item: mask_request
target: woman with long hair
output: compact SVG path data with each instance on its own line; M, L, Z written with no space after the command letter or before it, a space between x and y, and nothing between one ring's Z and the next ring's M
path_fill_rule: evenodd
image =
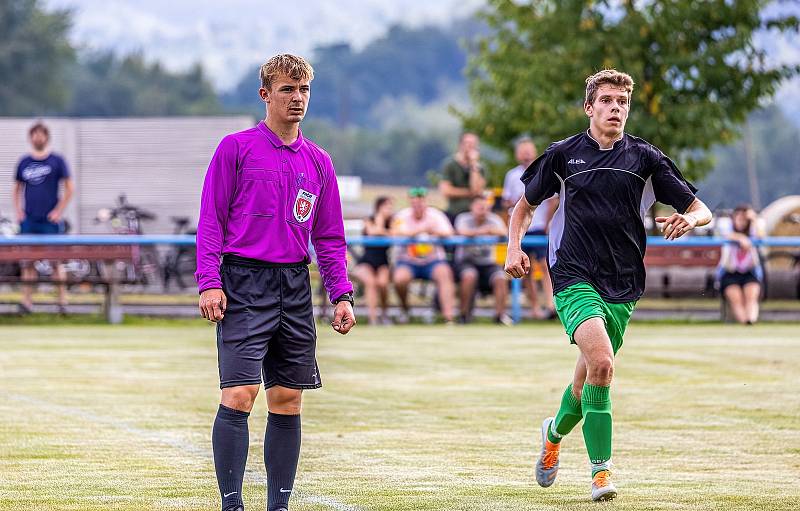
M763 272L758 251L752 242L754 238L760 238L762 234L756 213L749 205L740 205L735 208L731 216L731 230L725 237L731 242L723 245L720 260L720 289L729 304L736 321L742 324L752 324L757 321L759 313L759 302Z
M390 280L390 275L388 255L389 246L365 246L363 255L358 259L353 275L363 286L368 310L369 324L375 325L381 322L388 323L388 288ZM391 222L394 211L393 201L390 197L382 196L376 199L373 215L365 219L365 224L363 232L364 236L388 236ZM379 321L378 310L379 301L382 311L382 315Z

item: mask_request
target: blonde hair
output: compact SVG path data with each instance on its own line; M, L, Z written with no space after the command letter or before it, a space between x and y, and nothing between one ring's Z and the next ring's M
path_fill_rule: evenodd
M264 64L260 67L260 76L261 86L265 89L270 90L275 80L279 76L284 75L293 80L310 81L314 79L314 72L312 67L306 60L301 57L290 54L280 54L271 58Z
M591 105L596 98L597 90L603 85L610 85L624 89L628 94L629 100L633 90L634 82L631 76L625 73L612 69L606 69L589 76L586 80L586 88L585 103Z

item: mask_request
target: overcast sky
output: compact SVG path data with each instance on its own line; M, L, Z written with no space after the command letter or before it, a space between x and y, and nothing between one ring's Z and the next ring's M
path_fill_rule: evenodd
M170 0L45 0L48 7L69 7L75 10L73 36L75 43L96 49L112 48L123 51L143 50L147 57L160 60L173 69L186 68L194 62L201 61L217 87L224 90L236 84L244 72L270 55L281 52L292 52L308 55L314 46L325 43L348 41L358 47L384 34L388 26L395 23L417 26L428 24L447 24L455 17L464 17L483 4L483 0L310 0L291 2L244 0Z
M315 45L349 40L357 48L382 35L391 24L400 23L412 26L449 23L452 19L466 16L485 4L484 0L311 0L291 2L259 0L44 0L48 7L71 7L75 12L72 35L74 42L85 47L97 49L114 49L124 53L140 49L149 58L159 60L172 69L184 69L198 61L202 62L215 86L221 91L233 87L247 70L270 55L280 52L293 52L308 56ZM800 63L800 37L778 39L767 36L758 39L775 61ZM782 86L777 98L796 121L800 115L800 78ZM800 13L799 3L785 2L782 8Z

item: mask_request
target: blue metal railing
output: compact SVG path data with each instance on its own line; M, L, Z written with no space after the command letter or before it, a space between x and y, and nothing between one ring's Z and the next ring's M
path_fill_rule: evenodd
M448 246L471 245L480 245L504 243L508 240L504 237L490 236L468 237L458 235L440 239L432 238L385 237L379 236L354 236L347 239L348 245L377 246L404 245L418 243L430 243ZM708 247L719 246L732 242L724 238L703 236L696 236L669 241L660 236L647 236L647 246L669 246ZM800 237L785 236L783 237L770 237L752 240L755 246L763 246L800 247ZM522 241L523 248L540 247L547 246L547 237L543 235L526 235Z
M122 235L103 234L99 235L21 235L0 237L0 246L29 245L172 245L190 246L195 244L195 236L170 234L156 235ZM389 246L419 243L430 243L448 246L498 244L507 242L505 237L492 236L468 237L456 235L445 238L425 238L365 236L352 236L347 238L348 245L372 246ZM724 238L700 236L691 237L668 241L659 236L648 236L647 240L648 246L671 246L704 247L720 246L730 242ZM769 237L752 240L756 246L800 247L800 236L783 236L781 237ZM547 246L547 237L542 235L527 235L522 242L523 248Z
M59 246L72 245L168 245L193 246L196 242L194 235L107 235L20 235L0 238L0 250L4 246L45 245ZM446 238L425 238L365 236L353 236L346 238L349 246L379 247L398 246L419 243L428 243L446 246L490 245L505 243L506 238L494 236L467 237L454 235ZM725 238L698 236L669 241L659 236L649 236L647 240L648 246L697 247L715 247L731 242ZM766 247L783 247L800 248L800 237L785 236L781 237L769 237L753 240L754 245ZM511 296L512 316L516 323L521 317L521 301L522 279L511 279ZM527 235L522 241L522 248L542 247L547 246L547 237L542 235Z
M105 234L101 235L20 235L4 237L0 237L0 246L49 245L57 246L74 245L156 245L162 244L169 245L194 246L196 242L194 235L177 235L173 234L155 235L122 235Z

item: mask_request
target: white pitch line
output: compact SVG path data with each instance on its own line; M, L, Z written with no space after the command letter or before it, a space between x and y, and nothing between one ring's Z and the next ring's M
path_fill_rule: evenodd
M334 499L327 497L311 495L305 495L301 497L304 501L312 503L319 504L338 511L358 511L358 508L340 502Z
M98 415L77 407L61 405L30 396L20 395L8 395L9 400L21 403L27 403L45 409L50 413L57 413L66 417L98 423L118 429L139 437L151 442L166 445L194 455L206 460L211 458L210 453L196 445L177 438L169 438L163 435L134 426L124 421L111 417ZM299 488L293 495L297 498L304 501L325 506L336 511L359 511L359 508L345 504L330 497L306 494ZM266 491L266 475L247 469L245 475L245 480L256 483L263 483Z

